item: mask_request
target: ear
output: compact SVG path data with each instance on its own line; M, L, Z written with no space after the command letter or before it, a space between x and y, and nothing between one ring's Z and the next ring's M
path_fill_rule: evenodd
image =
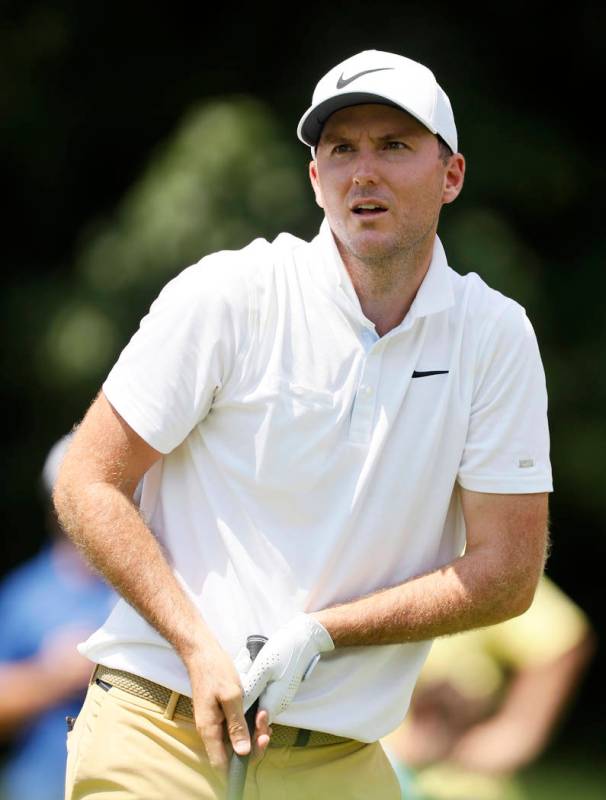
M309 165L309 176L314 192L317 205L321 208L324 208L321 188L320 185L318 173L318 166L316 160L312 160Z
M455 153L450 158L445 170L442 200L445 204L453 202L457 198L463 187L465 172L465 160L463 155L459 153Z

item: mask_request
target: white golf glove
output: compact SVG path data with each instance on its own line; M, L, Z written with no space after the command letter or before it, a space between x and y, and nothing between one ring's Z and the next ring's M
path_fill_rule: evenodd
M309 615L301 613L275 632L269 639L253 663L241 650L235 660L244 691L243 699L245 712L249 709L256 699L260 697L259 710L267 710L270 723L288 707L298 690L301 682L309 676L320 658L320 653L334 650L334 644L330 635L323 625Z

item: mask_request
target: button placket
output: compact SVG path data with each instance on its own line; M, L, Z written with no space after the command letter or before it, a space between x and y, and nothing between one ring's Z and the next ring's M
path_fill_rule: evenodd
M375 345L367 353L365 357L358 387L354 400L350 422L349 439L353 442L362 444L368 442L370 438L375 414L377 389L380 373L382 354L382 348Z

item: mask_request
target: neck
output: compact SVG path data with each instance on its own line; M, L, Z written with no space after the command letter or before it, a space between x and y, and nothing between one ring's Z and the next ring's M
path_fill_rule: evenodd
M361 259L349 251L336 239L337 247L351 280L365 315L374 324L378 334L383 336L402 322L409 310L420 286L429 268L433 251L434 237L430 241L421 243L416 247L399 253L395 256L378 259Z

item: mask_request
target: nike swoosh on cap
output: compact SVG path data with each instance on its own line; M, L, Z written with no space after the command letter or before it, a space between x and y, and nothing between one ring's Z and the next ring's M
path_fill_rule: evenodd
M417 378L424 377L441 374L446 374L450 371L448 370L422 371L418 371L414 370L411 378Z
M384 68L378 68L362 71L346 79L342 73L337 82L336 87L337 89L341 89L362 76L371 73L379 71L392 70L395 68L393 67L386 67Z

